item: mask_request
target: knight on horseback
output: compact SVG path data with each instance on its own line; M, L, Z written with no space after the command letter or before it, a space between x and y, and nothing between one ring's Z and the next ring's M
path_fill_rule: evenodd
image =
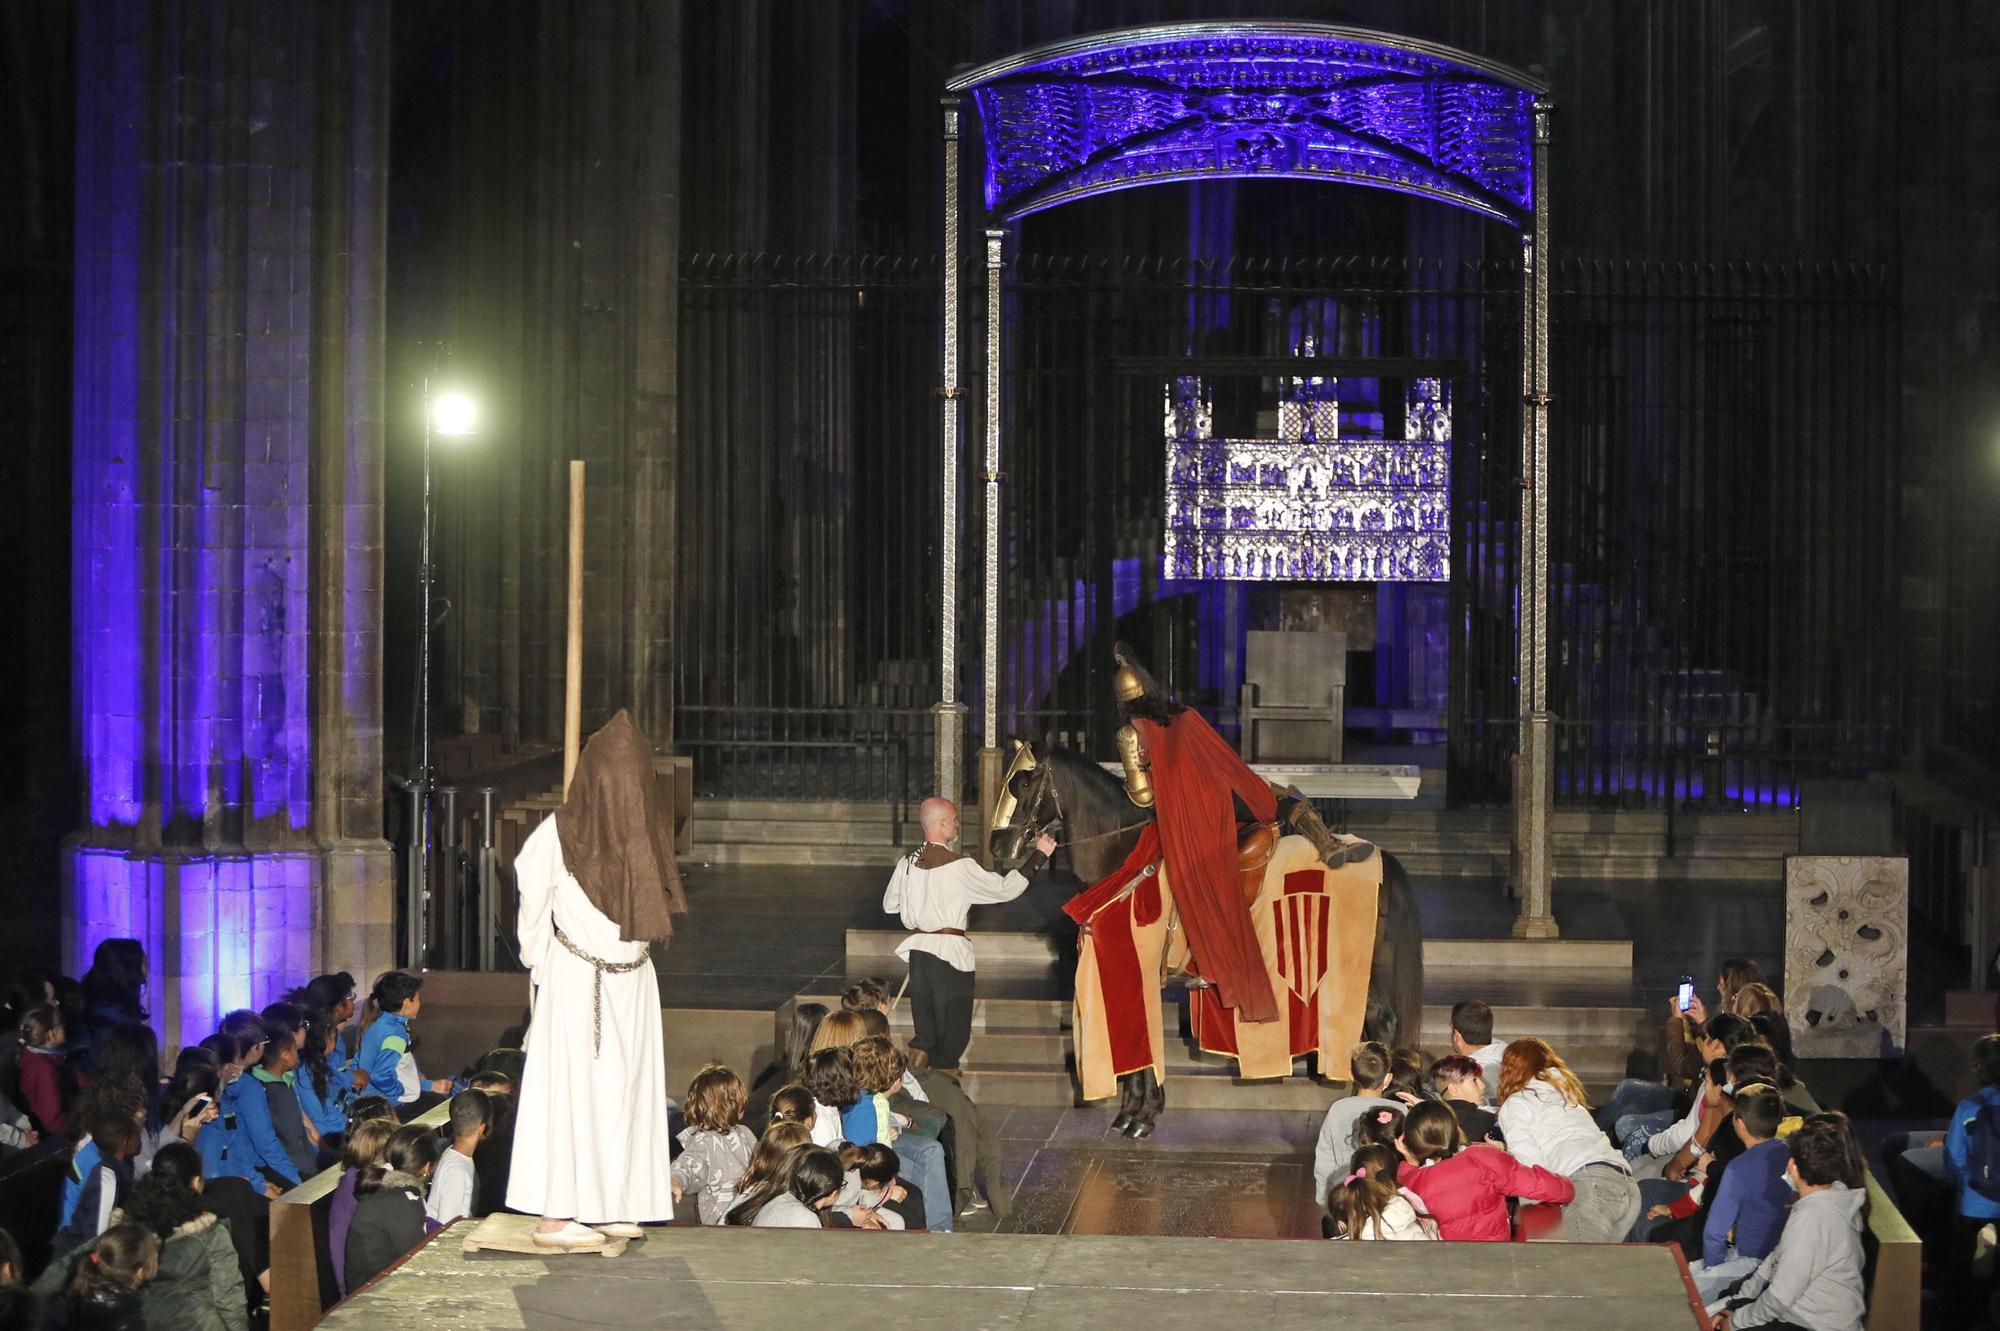
M1116 738L1128 800L1152 812L1123 863L1064 905L1081 935L1073 1035L1085 1100L1107 1096L1115 1079L1121 1103L1113 1127L1134 1138L1149 1136L1165 1103L1160 1008L1162 969L1187 987L1192 1033L1204 1051L1235 1056L1243 1077L1287 1076L1295 1056L1345 1045L1360 1034L1376 921L1375 893L1383 878L1372 845L1332 834L1297 792L1279 792L1255 773L1201 715L1170 699L1121 643L1113 686L1124 722ZM1353 890L1336 895L1328 871L1355 870L1336 875Z

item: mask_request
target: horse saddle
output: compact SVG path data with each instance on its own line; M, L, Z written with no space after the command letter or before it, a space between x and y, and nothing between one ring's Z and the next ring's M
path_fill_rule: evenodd
M1252 823L1240 830L1237 852L1237 870L1240 890L1246 907L1254 902L1261 891L1266 870L1274 856L1280 837L1278 823ZM1191 990L1213 987L1213 983L1199 975L1190 960L1189 969L1183 973L1168 975L1162 982L1169 985L1179 983Z
M1240 889L1246 905L1254 902L1261 891L1265 872L1275 853L1280 837L1278 823L1254 823L1240 833L1237 854L1237 867Z

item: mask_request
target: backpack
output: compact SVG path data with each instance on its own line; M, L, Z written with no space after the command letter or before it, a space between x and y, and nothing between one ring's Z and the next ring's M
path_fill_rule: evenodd
M1971 1189L1990 1201L2000 1201L2000 1103L1982 1104L1967 1126L1967 1149L1965 1171L1967 1182Z

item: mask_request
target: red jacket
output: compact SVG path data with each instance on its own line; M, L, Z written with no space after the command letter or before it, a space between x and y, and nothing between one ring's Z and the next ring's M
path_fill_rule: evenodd
M24 1046L20 1051L19 1074L21 1097L24 1103L19 1107L28 1114L36 1129L45 1136L63 1135L67 1126L68 1103L74 1092L74 1076L59 1056Z
M1399 1184L1419 1196L1438 1223L1441 1240L1505 1242L1511 1237L1506 1201L1509 1196L1544 1202L1567 1203L1574 1199L1574 1185L1567 1179L1536 1166L1523 1165L1501 1148L1472 1145L1452 1157L1421 1167L1405 1163L1399 1173Z

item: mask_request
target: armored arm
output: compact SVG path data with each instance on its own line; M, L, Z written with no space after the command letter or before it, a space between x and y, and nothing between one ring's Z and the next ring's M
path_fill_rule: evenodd
M1150 773L1150 767L1135 727L1128 723L1120 727L1116 733L1116 744L1123 770L1128 799L1136 806L1146 808L1153 807L1155 794Z

